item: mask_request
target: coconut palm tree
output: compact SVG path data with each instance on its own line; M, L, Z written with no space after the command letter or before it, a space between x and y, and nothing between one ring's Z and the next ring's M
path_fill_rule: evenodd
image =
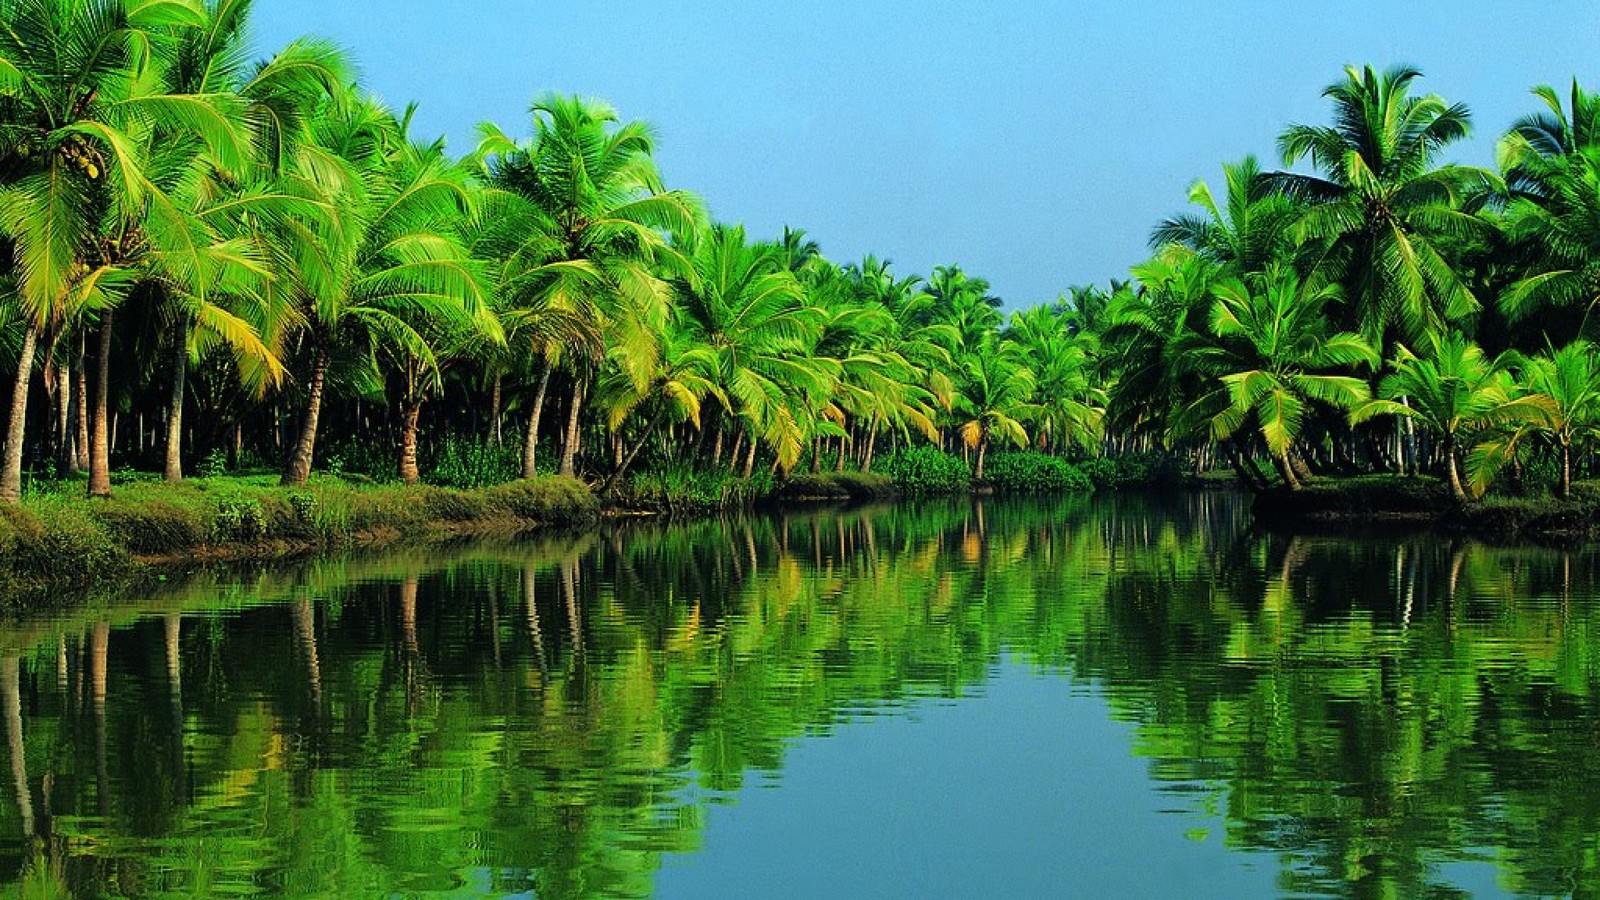
M385 344L424 359L430 354L415 322L428 318L477 317L487 301L476 265L455 237L461 218L470 214L471 197L458 178L435 159L419 162L406 141L402 123L378 103L349 92L315 120L311 157L320 169L326 204L340 208L343 214L311 222L291 222L284 242L289 245L301 342L308 358L307 396L301 426L281 480L287 485L304 484L311 470L322 403L336 352L355 353L370 361L374 348Z
M349 68L341 53L326 42L299 40L262 64L248 65L246 33L253 0L215 0L198 8L200 21L162 29L163 55L161 82L168 95L238 98L226 111L235 119L229 125L248 134L253 152L234 170L224 170L202 144L162 134L154 136L165 163L171 205L151 205L150 219L164 222L172 239L152 257L149 276L161 282L159 315L164 321L173 361L173 381L168 406L164 475L167 481L182 480L181 446L186 373L192 361L221 346L277 381L282 367L251 323L270 320L271 311L245 308L275 295L261 288L261 279L270 277L258 222L326 213L304 199L279 189L274 182L309 135L307 117L350 81Z
M996 340L987 341L960 357L962 381L956 404L960 435L966 446L975 451L974 477L982 480L987 450L992 442L998 439L1020 447L1026 447L1030 439L1022 422L1034 412L1031 402L1035 389L1034 377L1026 366L1023 352L1015 343Z
M1501 142L1498 156L1513 196L1505 212L1505 230L1512 240L1533 249L1534 263L1524 276L1514 281L1500 297L1500 309L1514 324L1549 309L1578 317L1577 330L1581 334L1589 329L1590 314L1600 299L1600 126L1600 100L1573 83L1568 110L1553 90L1546 86L1534 90L1550 111L1522 118ZM1556 322L1557 329L1565 332L1572 322Z
M1098 383L1094 353L1096 338L1089 334L1072 332L1069 317L1056 307L1038 306L1012 315L1006 339L1020 346L1036 383L1036 403L1035 438L1040 446L1057 448L1075 445L1093 452L1101 440L1106 394Z
M173 92L160 79L161 48L170 28L197 26L201 11L186 4L125 4L111 0L20 0L0 8L0 230L14 243L18 260L18 286L28 318L14 391L5 465L0 470L0 501L14 503L20 488L21 447L26 413L26 388L40 334L61 328L87 310L98 309L100 337L91 462L90 493L109 494L107 399L114 306L134 281L129 259L178 231L163 213L173 205L162 184L152 180L149 153L155 136L197 141L221 169L232 169L249 153L249 142L236 123L240 102L235 95Z
M1236 275L1264 271L1269 264L1284 259L1292 253L1290 226L1297 211L1292 197L1274 189L1272 182L1265 177L1255 156L1248 156L1239 163L1223 165L1225 192L1221 203L1204 180L1196 181L1189 191L1189 202L1201 208L1200 214L1183 214L1163 221L1152 233L1150 244L1154 251L1170 244L1179 244L1231 268Z
M716 382L728 402L728 412L738 420L749 438L744 465L746 476L752 471L758 443L763 442L773 450L781 467L787 469L796 463L806 444L805 410L819 408L839 375L839 363L813 354L823 321L822 311L806 302L804 287L783 265L783 256L773 245L748 243L742 226L713 225L697 238L691 258L692 277L682 282L681 301L684 329L712 351L716 359Z
M627 348L615 359L642 390L658 367L661 335L668 315L671 291L659 272L675 275L688 271L686 262L669 241L669 236L690 234L704 218L698 200L685 192L665 190L652 157L655 141L652 129L640 122L621 123L616 111L604 103L579 97L548 95L533 103L534 137L520 144L492 125L480 126L483 137L477 155L485 166L490 185L515 199L504 206L505 224L522 237L510 254L500 283L519 308L532 311L559 310L589 333L605 335L607 346ZM572 386L560 468L563 475L575 473L580 408L594 368L606 359L593 342L551 346L554 358L568 367ZM524 470L530 469L538 428L537 414L530 423Z
M1213 286L1215 301L1208 324L1216 341L1193 352L1217 374L1217 388L1198 397L1185 411L1184 421L1207 421L1212 438L1225 441L1250 424L1261 437L1288 487L1296 490L1301 486L1290 457L1311 407L1316 403L1345 412L1371 399L1366 381L1344 373L1360 367L1376 368L1381 358L1365 338L1349 331L1330 335L1324 309L1340 296L1336 284L1312 289L1288 266L1276 266L1265 273L1226 279Z
M1547 435L1559 449L1561 461L1561 476L1558 489L1558 496L1567 497L1571 491L1574 450L1581 451L1600 433L1600 353L1592 343L1579 340L1543 355L1531 358L1521 367L1520 378L1523 387L1532 393L1531 400L1544 400L1542 414L1527 422L1533 431Z
M1370 67L1346 69L1346 77L1324 90L1334 107L1334 125L1292 125L1280 136L1279 147L1286 166L1308 158L1320 174L1277 172L1266 177L1278 191L1305 204L1293 227L1298 238L1323 244L1331 270L1344 284L1358 330L1376 342L1393 334L1410 341L1435 332L1477 310L1478 302L1441 250L1441 242L1483 235L1489 227L1468 205L1500 184L1492 173L1473 167L1437 164L1440 152L1469 133L1470 115L1464 104L1449 104L1436 95L1413 96L1410 89L1422 73L1403 65L1380 73Z
M1383 414L1413 419L1441 438L1440 448L1452 496L1460 503L1471 499L1464 487L1457 460L1458 450L1480 431L1543 419L1551 414L1550 402L1542 397L1521 395L1510 368L1516 357L1508 354L1492 359L1460 332L1453 331L1429 340L1428 354L1422 357L1401 344L1391 365L1393 371L1380 383L1380 397L1356 407L1349 416L1353 425Z

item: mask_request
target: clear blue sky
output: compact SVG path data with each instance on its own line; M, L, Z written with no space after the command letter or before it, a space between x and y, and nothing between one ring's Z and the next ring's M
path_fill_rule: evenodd
M806 229L832 260L846 262L870 252L893 259L902 274L952 262L989 279L1012 308L1052 299L1068 286L1120 276L1142 256L1151 226L1184 206L1188 184L1200 176L1217 183L1219 163L1253 153L1275 165L1274 138L1288 121L1325 122L1327 107L1319 92L1349 64L1408 62L1424 70L1423 88L1471 105L1477 134L1455 154L1459 161L1488 164L1498 135L1538 102L1526 92L1538 83L1600 85L1600 0L1297 3L1278 0L1089 3L813 2L536 3L529 0L257 0L255 38L264 53L305 32L332 38L352 50L369 88L396 106L419 101L418 134L445 133L458 153L471 147L476 122L487 119L524 134L529 100L547 90L599 96L659 129L659 159L669 184L705 196L715 216L769 237L788 224Z

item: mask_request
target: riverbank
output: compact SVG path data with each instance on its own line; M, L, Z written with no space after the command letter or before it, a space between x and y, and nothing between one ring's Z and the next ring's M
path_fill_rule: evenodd
M730 509L883 501L899 496L1067 494L1155 487L1176 488L1215 483L1183 475L1152 458L1098 459L1076 464L1038 452L996 453L985 478L977 481L963 459L934 450L886 458L884 472L797 473L779 481L763 475L746 479L727 472L662 472L641 474L602 500L582 481L553 475L474 489L374 482L358 476L314 475L305 487L281 488L276 474L224 475L168 484L140 474L118 479L111 499L86 499L80 480L40 486L18 507L0 507L0 600L57 588L80 589L186 564L281 559L354 548L515 535L541 528L587 528L606 515L657 514L693 517Z
M1314 482L1297 491L1273 490L1256 495L1251 510L1257 522L1268 527L1352 531L1400 528L1426 528L1499 542L1523 540L1556 540L1567 542L1600 537L1600 483L1575 483L1570 497L1491 497L1465 504L1456 501L1443 481L1429 477L1388 475Z
M0 508L0 594L24 593L44 585L79 588L129 576L141 569L179 562L272 559L354 547L441 540L468 535L514 534L542 527L580 527L593 522L602 510L591 490L575 479L552 476L473 490L393 484L359 484L328 476L315 477L303 488L283 488L270 476L229 476L172 483L134 481L119 486L108 500L49 494L29 498L19 507Z

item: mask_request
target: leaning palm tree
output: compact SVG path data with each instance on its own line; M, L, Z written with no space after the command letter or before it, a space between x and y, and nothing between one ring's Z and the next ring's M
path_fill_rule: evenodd
M148 277L159 282L160 312L172 354L173 380L168 404L164 478L169 481L182 480L181 445L186 369L214 349L222 347L275 382L282 372L275 354L262 340L257 327L273 318L272 311L254 307L274 295L260 284L270 276L260 223L326 213L274 183L309 135L308 117L350 81L349 66L336 47L314 40L298 40L270 59L254 66L247 65L246 30L254 0L216 0L196 7L199 20L163 28L161 82L167 94L181 97L234 98L226 109L231 121L220 123L249 136L252 152L233 169L226 169L202 144L166 133L155 135L156 152L163 160L171 204L152 204L148 212L152 225L161 223L170 239L151 256Z
M595 100L548 94L533 104L534 137L520 144L493 125L480 126L483 138L477 153L492 187L506 195L503 226L512 229L500 281L502 294L533 319L550 309L577 326L569 331L604 335L609 346L626 348L617 360L641 388L655 371L670 301L669 285L658 273L682 274L688 267L667 236L690 234L703 218L698 200L687 193L664 189L652 155L655 141L652 129L640 122L621 123L616 110ZM572 385L560 467L561 474L575 474L580 410L594 371L606 358L595 341L541 347L547 360L565 363ZM528 430L525 473L531 475L539 402Z
M1413 341L1477 310L1478 301L1441 251L1441 242L1485 234L1489 226L1466 206L1499 183L1492 173L1473 167L1437 164L1440 151L1469 134L1470 114L1463 104L1448 104L1436 95L1412 96L1409 91L1421 72L1403 65L1380 73L1371 68L1347 68L1345 78L1324 90L1334 107L1334 125L1292 125L1278 140L1286 166L1309 158L1319 175L1279 172L1266 177L1277 190L1305 204L1293 227L1299 238L1321 243L1354 308L1354 324L1371 340L1380 341L1392 334Z
M1356 407L1349 416L1353 425L1383 414L1416 420L1440 438L1440 448L1452 496L1460 503L1471 499L1462 481L1457 458L1459 449L1480 432L1548 417L1550 402L1543 397L1520 395L1509 367L1515 358L1508 354L1491 360L1479 347L1457 331L1430 340L1429 354L1423 357L1400 345L1392 364L1393 372L1380 383L1380 397Z

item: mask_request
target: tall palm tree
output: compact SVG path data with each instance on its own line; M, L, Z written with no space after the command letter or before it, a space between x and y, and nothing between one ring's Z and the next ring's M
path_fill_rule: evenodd
M1483 234L1488 226L1467 205L1499 184L1494 174L1474 167L1438 164L1439 153L1469 133L1470 115L1464 104L1449 104L1436 95L1412 96L1411 89L1421 72L1401 65L1380 73L1370 67L1346 69L1346 77L1324 91L1335 107L1332 126L1291 125L1278 140L1286 166L1308 158L1320 174L1278 172L1266 177L1277 190L1305 204L1294 226L1299 238L1322 243L1354 309L1354 323L1375 342L1393 334L1412 341L1476 311L1478 302L1442 251L1440 242Z
M258 222L326 213L273 183L309 136L307 117L350 82L349 66L338 50L323 42L298 40L264 63L248 65L246 30L254 0L214 0L198 7L200 21L163 29L162 85L169 95L237 98L227 111L234 127L249 135L252 152L233 170L224 170L204 147L166 135L155 135L167 164L172 205L151 207L151 220L164 219L174 239L152 262L150 275L161 282L161 309L173 359L173 381L168 403L164 474L168 482L182 479L181 446L185 377L192 360L220 346L277 380L282 366L252 324L270 319L270 310L246 309L272 294L259 286L270 274L262 259L270 255Z
M685 192L665 190L653 159L655 139L651 128L640 122L622 123L616 111L602 102L572 96L546 95L533 104L534 137L520 144L492 125L483 125L478 157L484 161L490 185L514 199L505 205L505 223L522 237L509 253L502 285L523 309L558 309L592 333L605 335L607 345L627 348L617 359L640 388L647 384L659 361L661 334L668 315L670 291L659 270L678 275L688 268L668 236L690 234L704 218L698 200ZM593 369L605 360L595 344L585 342L552 348L569 370L572 386L560 467L562 474L575 474L579 415ZM529 470L538 428L537 415L530 422L525 468Z
M90 493L109 493L107 402L113 307L133 281L128 260L149 242L159 244L165 233L160 212L171 204L161 185L152 181L147 159L152 135L194 136L221 167L237 166L249 149L234 120L235 96L169 92L159 78L160 55L150 50L161 43L166 28L194 26L197 11L183 4L129 4L106 0L20 0L0 8L0 191L0 230L15 245L19 291L28 319L19 359L4 466L0 468L0 502L15 502L20 492L21 449L26 412L26 390L40 334L60 328L87 308L100 309L100 347L91 458Z
M1590 314L1600 301L1600 97L1589 94L1574 81L1567 109L1552 88L1543 85L1533 91L1547 106L1549 111L1521 118L1500 144L1498 156L1513 196L1505 212L1506 231L1512 240L1534 249L1534 264L1530 271L1512 283L1500 297L1500 309L1515 324L1547 309L1579 316L1577 328L1580 335L1589 329ZM1563 321L1557 325L1563 332L1571 324Z

